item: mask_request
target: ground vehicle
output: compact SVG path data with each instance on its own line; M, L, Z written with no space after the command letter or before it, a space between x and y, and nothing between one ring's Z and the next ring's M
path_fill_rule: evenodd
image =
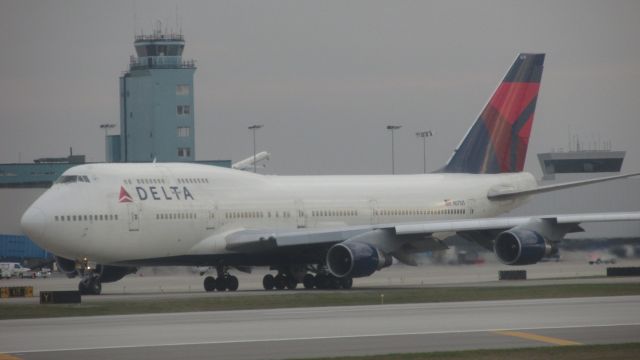
M593 253L589 256L588 261L589 265L600 264L615 264L617 259L613 256L607 254Z
M8 277L18 277L22 278L26 272L30 271L31 269L24 267L19 263L15 262L7 262L5 263L0 263L0 269L3 273L2 277L7 277L7 273L9 274Z

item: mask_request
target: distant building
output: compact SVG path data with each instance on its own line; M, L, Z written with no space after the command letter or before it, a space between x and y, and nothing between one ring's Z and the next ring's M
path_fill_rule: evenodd
M620 172L626 152L622 151L596 150L591 150L587 151L579 151L559 152L539 153L538 157L543 174L543 180L554 180L557 174L574 174L597 173L616 173Z

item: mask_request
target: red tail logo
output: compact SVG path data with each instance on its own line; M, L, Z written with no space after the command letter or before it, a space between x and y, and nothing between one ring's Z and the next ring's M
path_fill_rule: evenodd
M131 197L128 192L127 192L123 186L121 186L120 191L119 198L119 202L122 203L128 203L133 202L132 198Z
M523 171L525 159L531 131L544 62L545 54L520 54L517 58L500 85L445 167L443 172L482 173L506 173Z

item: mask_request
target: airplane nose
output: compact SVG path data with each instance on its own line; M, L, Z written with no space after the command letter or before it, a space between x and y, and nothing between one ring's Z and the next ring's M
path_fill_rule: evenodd
M26 210L21 219L21 227L23 231L30 239L35 240L41 238L44 232L44 228L46 223L46 216L44 212L40 209L32 206Z

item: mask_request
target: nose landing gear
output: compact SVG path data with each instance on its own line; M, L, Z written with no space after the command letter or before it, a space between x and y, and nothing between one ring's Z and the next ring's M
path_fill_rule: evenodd
M101 291L101 284L100 275L92 271L90 271L84 275L78 286L78 289L81 295L100 295Z
M82 274L82 279L78 285L78 289L81 295L100 295L102 287L101 284L101 274L96 272L96 265L92 265L87 258L84 258L76 263L76 267L79 273Z

